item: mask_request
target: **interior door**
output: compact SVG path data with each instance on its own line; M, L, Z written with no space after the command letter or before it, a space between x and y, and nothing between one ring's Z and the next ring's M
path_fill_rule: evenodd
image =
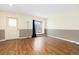
M5 34L5 38L8 39L14 39L19 37L19 31L17 29L17 20L18 19L14 18L9 17L7 20L7 24Z

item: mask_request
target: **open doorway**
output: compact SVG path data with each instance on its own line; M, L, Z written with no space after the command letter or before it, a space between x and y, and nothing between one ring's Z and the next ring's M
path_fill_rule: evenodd
M44 30L43 26L43 22L38 20L33 20L33 32L32 37L41 36L43 35Z
M37 34L42 34L42 21L35 20L35 24L36 34L39 35Z

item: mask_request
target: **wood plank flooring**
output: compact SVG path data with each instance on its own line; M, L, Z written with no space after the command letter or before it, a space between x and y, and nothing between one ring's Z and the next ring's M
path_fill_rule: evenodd
M0 54L3 55L79 55L79 45L76 45L76 44L65 41L59 39L48 37L39 37L35 38L23 39L21 39L8 40L6 41L0 42Z

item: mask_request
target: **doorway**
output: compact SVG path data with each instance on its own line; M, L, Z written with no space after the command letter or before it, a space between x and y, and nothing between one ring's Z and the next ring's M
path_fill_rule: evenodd
M42 36L42 35L44 31L43 26L43 22L38 20L33 20L33 33L32 37L41 36Z
M18 35L19 31L17 29L17 19L12 17L8 17L7 20L6 24L7 24L5 32L5 38L7 39L11 39L18 38L19 37L19 33Z

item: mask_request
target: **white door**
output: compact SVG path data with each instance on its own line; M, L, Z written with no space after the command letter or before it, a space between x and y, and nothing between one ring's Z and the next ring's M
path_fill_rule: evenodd
M5 34L5 39L14 39L19 37L19 31L17 29L17 20L18 19L14 18L9 17L6 22L7 22L7 24Z

